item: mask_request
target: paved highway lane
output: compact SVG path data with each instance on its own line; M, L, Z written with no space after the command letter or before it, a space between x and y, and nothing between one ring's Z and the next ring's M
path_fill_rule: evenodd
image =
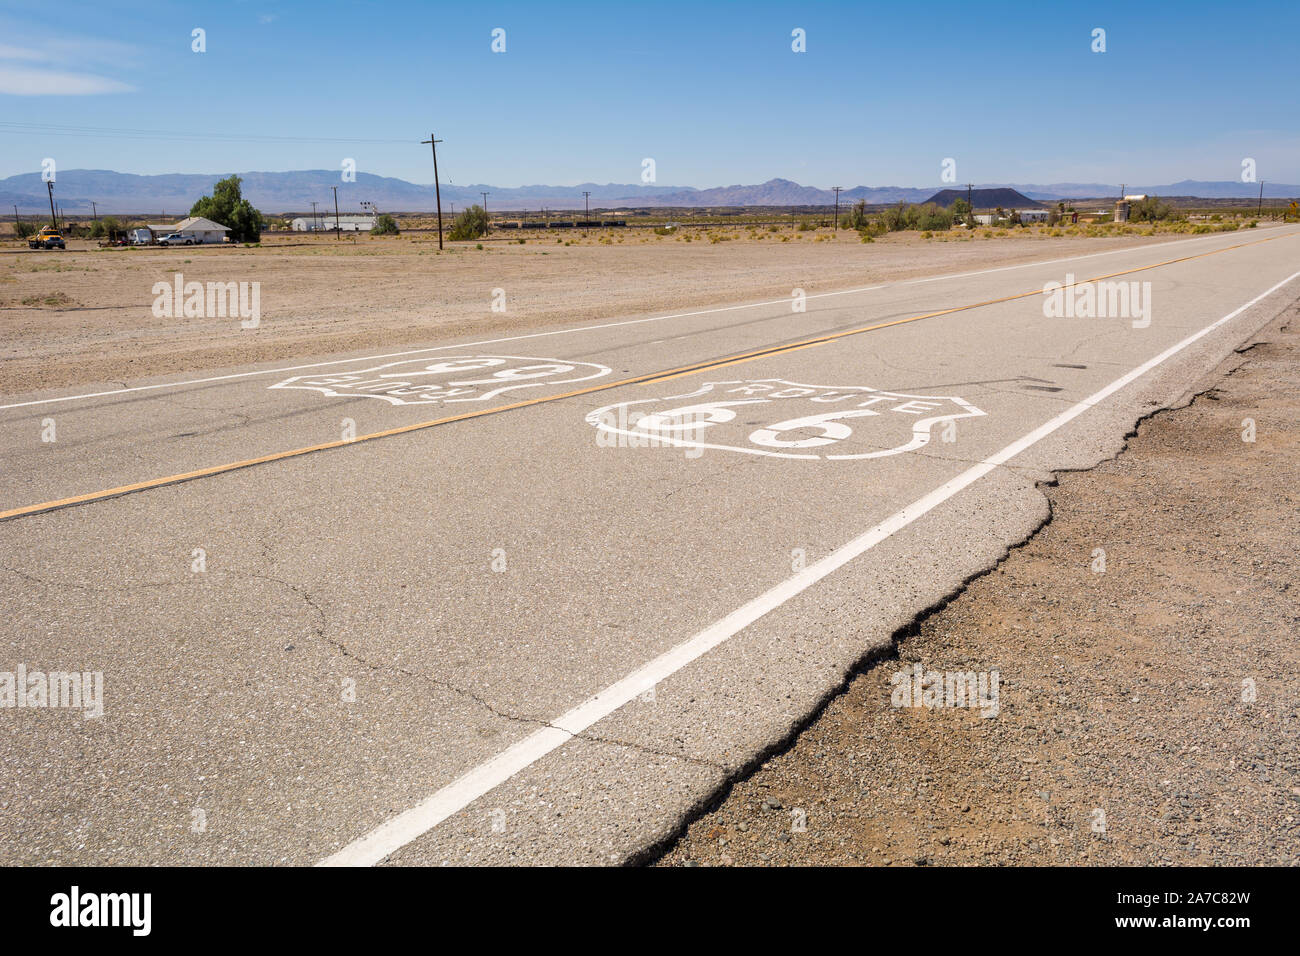
M346 417L360 436L452 416L451 398L478 411L545 397L537 403L0 523L6 656L34 668L103 671L104 717L37 709L14 712L2 740L6 862L607 862L625 859L669 832L689 808L807 715L850 666L1044 518L1035 484L1052 468L1085 466L1113 451L1138 415L1177 399L1190 381L1297 296L1295 228L1217 236L1092 258L811 298L802 314L784 302L490 343L447 343L429 354L445 366L420 378L402 356L354 357L340 365L33 405L49 396L15 396L4 401L4 508L20 508L338 439ZM1138 270L1114 279L1149 283L1150 317L1045 317L1042 284ZM1000 667L1014 684L1014 661L971 661L974 670ZM39 425L52 416L59 441L39 443Z
M1147 281L1154 265L1180 259L1199 262L1243 244L1272 241L1285 234L1278 229L1224 234L947 277L926 278L809 296L803 312L793 312L790 299L674 314L616 319L594 326L324 360L305 367L297 363L130 385L124 388L93 388L53 395L8 396L0 404L0 431L5 441L6 467L0 474L0 512L159 478L391 429L585 388L606 388L631 376L649 376L693 364L720 361L737 354L968 307L1009 295L1035 297L1046 283L1126 272L1125 281ZM464 394L441 397L418 389L459 380L482 382L510 374L530 375L532 379L476 385ZM438 365L478 358L500 358L500 368L484 367L480 376L435 371ZM1095 334L1093 327L1059 325L1053 331L1066 336ZM934 364L907 364L894 357L894 368L920 371ZM556 361L578 363L568 372L545 367ZM1051 368L1038 382L1023 383L1052 388ZM979 325L984 314L975 309L962 320ZM350 373L364 373L363 381L341 382ZM58 441L48 441L51 423ZM408 388L384 387L395 380Z

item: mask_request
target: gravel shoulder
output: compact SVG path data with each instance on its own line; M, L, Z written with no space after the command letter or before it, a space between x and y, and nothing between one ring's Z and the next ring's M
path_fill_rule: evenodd
M897 655L858 672L791 744L744 779L665 850L657 865L1300 865L1300 589L1295 546L1300 537L1300 305L1296 303L1195 388L1191 403L1144 420L1119 457L1045 487L1053 517L1027 542L900 638ZM919 664L928 672L999 672L997 716L967 707L893 706L894 675ZM1250 419L1255 440L1242 440Z

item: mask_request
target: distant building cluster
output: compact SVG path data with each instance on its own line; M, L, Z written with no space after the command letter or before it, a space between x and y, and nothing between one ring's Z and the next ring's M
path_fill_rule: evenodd
M316 216L306 216L293 219L290 224L292 230L299 232L319 232L334 231L336 227L336 217L332 214L322 213ZM347 214L337 216L337 228L341 231L369 231L375 226L375 217L367 214Z

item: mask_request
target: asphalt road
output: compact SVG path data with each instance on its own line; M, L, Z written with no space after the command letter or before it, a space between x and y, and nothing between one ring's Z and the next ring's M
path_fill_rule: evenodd
M4 670L103 672L103 716L38 706L0 711L0 861L7 863L612 863L632 859L675 830L689 810L803 720L861 658L887 647L891 634L1024 537L1047 513L1035 482L1111 455L1139 416L1179 400L1189 383L1300 295L1300 228L1278 226L1071 259L810 296L801 312L788 299L665 316L617 316L594 326L376 354L0 399L0 606ZM1110 317L1045 314L1045 282L1133 282L1145 308Z

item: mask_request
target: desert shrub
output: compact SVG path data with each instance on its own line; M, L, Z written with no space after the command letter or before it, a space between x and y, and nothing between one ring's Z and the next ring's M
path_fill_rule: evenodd
M805 218L800 220L797 226L798 231L803 232L812 231L815 227L809 219Z
M1154 222L1174 218L1174 210L1170 203L1160 201L1156 196L1152 195L1140 200L1134 201L1130 207L1130 221L1137 222Z
M914 206L909 208L909 219L914 219L914 227L926 231L946 231L950 229L953 223L953 213L930 202L921 206Z
M476 204L463 211L456 219L451 228L449 235L450 240L467 240L481 238L488 230L488 216L483 207Z
M896 207L891 207L887 209L882 213L881 220L884 224L887 231L892 232L897 231L901 231L907 228L907 218L904 205L901 203Z
M401 233L396 220L391 214L384 213L377 216L374 225L371 230L371 235L397 235Z
M844 228L860 231L866 227L868 223L868 216L866 212L866 205L865 200L860 200L854 204L849 212L844 219Z

